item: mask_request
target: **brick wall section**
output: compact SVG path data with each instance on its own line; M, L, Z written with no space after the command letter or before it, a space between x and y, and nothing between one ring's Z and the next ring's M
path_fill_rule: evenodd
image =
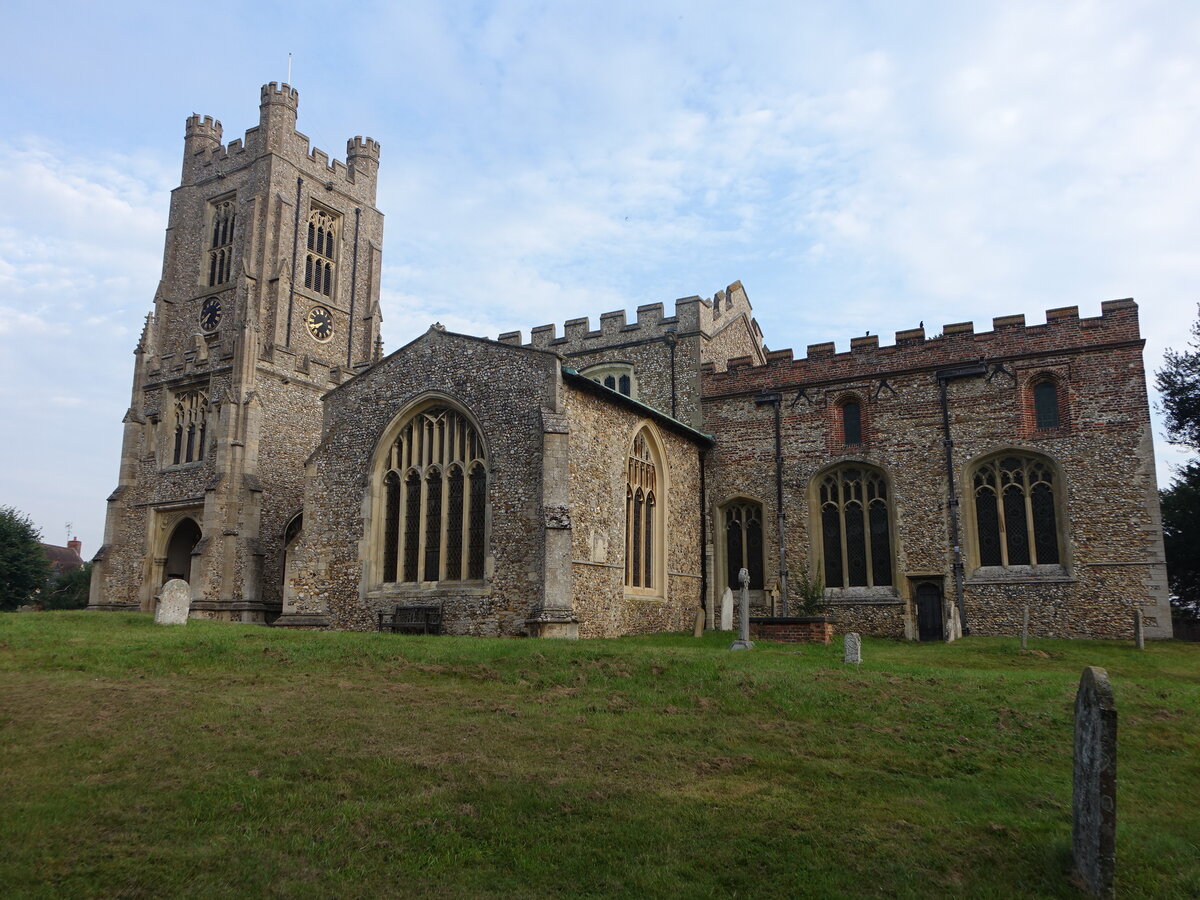
M815 567L818 555L810 530L814 515L813 478L833 464L853 461L877 466L886 474L891 494L895 589L853 589L832 594L840 630L913 636L912 577L941 583L949 606L953 586L937 369L987 360L990 376L951 381L948 390L967 579L965 601L968 625L978 634L1014 634L1020 627L1022 605L1029 603L1032 633L1048 636L1131 638L1133 608L1143 607L1156 637L1170 636L1147 400L1136 306L1131 300L1104 304L1102 317L1080 319L1074 307L1049 312L1047 325L1024 327L1022 316L997 319L993 331L976 335L969 323L945 328L941 337L926 340L920 330L898 333L896 346L879 348L875 339L857 339L848 353L834 353L832 345L813 345L805 359L791 360L789 352L770 354L766 366L732 363L727 373L706 372L703 383L706 429L719 437L710 464L709 510L739 494L763 501L768 582L777 576L772 408L755 406L754 397L762 391L782 391L787 557L793 576L804 562ZM977 459L1009 447L1050 457L1059 470L1067 577L988 578L976 568L968 474ZM1065 427L1040 432L1031 426L1030 384L1044 371L1059 377L1066 403ZM830 406L849 391L864 399L864 442L851 448L829 440ZM718 568L712 591L717 598L725 578Z
M628 634L690 629L700 601L700 568L699 451L696 442L589 392L571 389L566 396L570 425L570 458L574 608L579 620L579 637L612 637ZM658 500L666 503L665 544L668 589L659 596L643 596L625 589L626 465L635 434L646 424L652 429L665 459L665 472L660 474L660 490L664 479L667 487Z

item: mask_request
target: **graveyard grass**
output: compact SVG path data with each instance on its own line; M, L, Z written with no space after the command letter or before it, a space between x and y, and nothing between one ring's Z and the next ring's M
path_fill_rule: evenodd
M945 646L864 638L862 666L843 665L840 637L832 646L759 644L749 652L729 653L730 633L573 642L294 632L192 621L185 627L156 627L149 615L58 612L0 615L0 881L6 897L380 897L626 896L631 897L1070 897L1072 703L1083 666L1102 665L1111 677L1119 713L1117 892L1124 897L1200 896L1200 645L1059 641L973 638Z

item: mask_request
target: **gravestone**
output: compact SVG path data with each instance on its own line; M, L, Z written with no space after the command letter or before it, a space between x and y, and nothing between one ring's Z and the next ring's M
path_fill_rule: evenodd
M731 650L743 650L752 649L754 645L750 640L749 629L749 574L746 568L739 569L740 595L739 626L739 639L734 641L731 646Z
M844 637L844 663L861 664L861 639L859 633L847 633Z
M1023 618L1021 636L1021 650L1028 650L1029 607L1027 603L1023 609Z
M1088 667L1083 670L1075 702L1072 853L1076 877L1086 892L1095 897L1113 898L1115 865L1117 716L1112 690L1105 668Z
M733 630L733 594L731 588L727 587L722 596L721 607L720 630L725 631Z
M181 579L171 579L163 586L155 615L156 624L175 625L186 625L189 613L191 598L189 583Z
M1136 610L1134 614L1134 626L1135 644L1137 650L1145 650L1143 623L1143 615L1141 610Z

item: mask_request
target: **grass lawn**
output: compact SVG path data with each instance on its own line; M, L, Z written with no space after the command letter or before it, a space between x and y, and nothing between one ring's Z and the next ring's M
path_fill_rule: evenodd
M840 639L832 646L759 644L752 652L728 653L729 635L647 637L575 642L293 632L191 621L186 628L155 627L149 615L62 612L0 615L0 889L4 897L383 897L621 896L636 897L1070 897L1072 703L1085 664L1107 668L1119 711L1117 886L1120 897L1200 897L1200 645L1039 641L1023 654L1016 640L972 638L945 646L864 638L862 666L843 666Z

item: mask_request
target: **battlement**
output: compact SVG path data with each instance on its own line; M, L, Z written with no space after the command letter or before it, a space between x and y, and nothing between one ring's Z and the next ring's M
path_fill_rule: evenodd
M185 131L185 136L189 138L194 137L202 137L214 139L219 143L222 137L223 129L221 122L210 116L202 116L198 114L194 114L186 120Z
M368 157L378 160L380 156L381 146L379 142L369 137L356 136L347 141L347 159L351 160L357 157Z
M637 306L635 321L629 323L626 310L615 310L600 314L599 328L592 329L588 316L565 321L561 337L554 323L531 328L529 343L523 343L521 330L499 334L497 341L512 345L573 351L602 348L613 343L657 339L670 334L701 333L709 337L742 312L749 318L752 312L743 287L738 280L709 300L694 296L677 299L674 303L674 315L666 315L664 303L658 302ZM755 333L761 337L755 324Z
M261 104L275 104L284 105L294 109L298 109L298 90L286 83L271 82L262 86L261 91Z
M838 352L834 341L808 345L805 357L795 359L791 350L767 352L765 364L755 366L749 356L729 359L727 371L717 372L711 363L702 364L705 397L763 389L772 384L816 382L877 375L898 371L933 370L952 364L981 359L997 360L1026 356L1076 352L1093 347L1140 340L1137 305L1131 298L1101 303L1101 316L1081 318L1077 306L1055 308L1046 312L1046 324L1026 326L1024 314L994 317L991 331L976 332L973 321L943 325L940 334L928 338L923 327L895 332L895 344L880 347L877 334L851 338L849 350Z

